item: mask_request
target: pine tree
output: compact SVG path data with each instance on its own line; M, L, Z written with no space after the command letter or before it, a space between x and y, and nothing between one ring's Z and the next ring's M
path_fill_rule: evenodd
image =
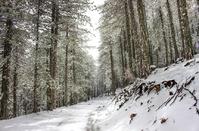
M8 10L5 10L5 15L7 16L4 16L6 20L5 30L6 30L5 36L3 44L3 60L2 75L2 79L1 92L2 96L1 101L1 105L0 118L3 119L7 119L9 115L8 112L9 108L8 110L9 91L11 84L11 73L10 75L11 67L11 59L12 45L12 41L11 43L13 36L13 19L11 13L13 11L12 8L12 3L4 1L4 5L3 6ZM6 15L6 14L10 14L11 15Z

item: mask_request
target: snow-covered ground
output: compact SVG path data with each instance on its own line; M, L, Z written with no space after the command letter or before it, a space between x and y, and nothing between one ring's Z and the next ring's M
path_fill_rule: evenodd
M158 109L165 101L172 97L169 92L175 93L176 89L176 85L172 88L166 88L161 85L161 91L157 94L155 91L149 94L146 93L137 100L135 100L137 96L131 96L127 102L119 110L119 101L117 105L113 103L103 111L95 114L94 119L97 119L96 127L100 127L101 131L199 131L199 114L197 114L196 108L199 108L199 106L193 106L195 101L191 94L187 91L183 91L176 100L174 104L171 104L174 99L166 105L165 105ZM182 63L170 65L168 69L164 68L158 69L151 74L146 80L143 80L143 82L155 81L155 83L160 83L163 81L174 80L178 83L179 87L184 83L188 82L191 78L196 77L187 87L191 92L195 90L194 94L199 98L199 54L194 59ZM136 115L130 123L130 118L131 114L136 114ZM132 86L126 87L126 90L130 90L135 87ZM189 66L184 66L191 61L192 61ZM161 123L164 118L166 122ZM119 100L122 101L123 99Z
M43 112L19 117L14 119L8 120L0 121L0 131L83 131L90 130L91 127L92 129L92 120L89 118L91 117L93 112L95 112L100 109L100 107L106 106L110 103L111 99L107 98L99 98L88 102L82 103L69 107L65 107L57 109L51 112Z
M192 60L171 65L167 68L163 68L155 70L146 80L140 80L146 83L154 81L156 84L160 84L161 89L158 93L154 90L150 93L145 93L140 97L138 98L139 95L134 94L131 96L127 97L128 99L120 109L119 106L125 99L125 97L122 97L116 102L117 99L112 99L107 97L103 98L99 98L88 102L78 104L74 106L57 109L51 112L43 112L35 114L24 116L9 120L0 121L0 131L199 131L199 109L197 114L198 103L194 106L195 101L191 93L199 99L199 55ZM168 81L170 80L174 80L178 83L171 88L167 88L161 83L164 81ZM192 93L188 92L187 90L183 90L179 95L175 95L176 90L180 88L184 83L190 83L185 86ZM164 102L173 97L173 96L177 96L176 99L173 99L168 103L161 106ZM135 85L131 85L125 88L125 89L129 91L135 88ZM132 114L136 114L134 118L130 121L130 117ZM123 92L118 90L118 94L119 93ZM194 78L191 82L189 81ZM173 100L175 102L172 104ZM191 62L188 64L186 63Z

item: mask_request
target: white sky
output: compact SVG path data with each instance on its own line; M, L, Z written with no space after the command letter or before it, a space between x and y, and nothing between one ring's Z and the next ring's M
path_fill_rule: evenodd
M85 44L88 46L94 47L95 48L91 48L87 49L90 55L92 55L95 61L97 62L99 55L98 48L100 45L101 44L100 39L100 34L98 29L97 28L99 27L99 23L100 15L99 11L95 10L91 11L88 11L88 15L91 19L91 21L92 27L88 27L92 34L89 37L90 40ZM99 6L103 4L104 2L104 0L90 0L93 1L95 6Z

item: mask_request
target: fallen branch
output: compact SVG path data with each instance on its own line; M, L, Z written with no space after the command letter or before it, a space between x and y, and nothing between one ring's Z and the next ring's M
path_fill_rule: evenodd
M191 77L188 79L190 80L185 83L185 87L189 86L195 79L195 76Z
M177 92L175 97L170 105L174 104L178 97L179 97L180 93L182 93L183 89L184 89L184 85L182 85L180 89L177 89Z
M156 111L160 109L161 107L165 105L165 106L174 98L176 97L174 96L179 96L177 94L179 91L178 87L180 86L178 84L177 87L176 91L173 96L169 98L161 105L156 109Z
M190 89L184 88L185 91L189 92L192 96L194 98L195 102L193 106L197 106L198 101L197 97L193 94L194 93L189 90Z

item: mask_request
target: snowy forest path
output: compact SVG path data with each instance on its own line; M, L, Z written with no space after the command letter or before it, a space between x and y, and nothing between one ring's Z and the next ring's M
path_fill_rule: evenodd
M50 112L42 112L25 116L23 116L9 120L5 120L0 122L0 131L97 131L94 129L98 129L99 128L93 126L96 121L93 116L100 112L101 108L106 106L107 101L111 101L107 98L97 98L97 99L86 102L81 103L73 106L60 108Z

